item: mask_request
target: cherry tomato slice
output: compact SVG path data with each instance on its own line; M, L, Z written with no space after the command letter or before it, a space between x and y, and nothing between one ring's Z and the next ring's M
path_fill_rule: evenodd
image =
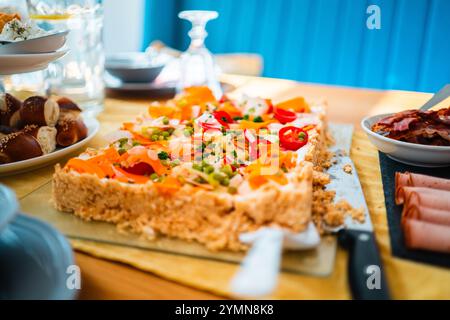
M273 113L274 109L274 107L271 99L265 99L266 102L268 106L268 109L266 113L268 114Z
M308 136L307 132L300 128L292 126L288 126L283 128L279 131L280 146L288 150L295 151L307 144L308 140Z
M132 174L139 175L149 175L155 172L153 168L148 164L144 162L139 162L130 167L125 168L121 168L125 171Z
M229 127L229 124L233 122L233 120L229 114L227 112L223 111L215 111L213 114L213 115L219 123L223 126L227 128Z
M274 111L274 117L279 121L283 124L294 121L296 119L296 115L295 112L294 112L287 110L276 108Z

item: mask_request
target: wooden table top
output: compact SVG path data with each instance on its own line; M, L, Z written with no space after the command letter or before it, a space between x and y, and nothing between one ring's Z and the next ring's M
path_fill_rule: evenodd
M357 129L362 118L367 115L399 111L403 109L416 108L428 100L431 95L426 93L399 91L385 91L307 84L278 79L260 78L225 75L223 81L232 84L237 88L231 95L243 93L253 96L262 96L271 98L277 101L300 95L312 100L321 99L327 100L329 105L329 121L344 123L353 123ZM121 264L95 258L82 253L75 253L76 261L82 272L82 289L80 295L80 299L220 299L220 297L175 283L136 269ZM134 99L110 99L105 100L105 111L98 116L101 124L101 134L115 129L124 121L133 119L137 114L141 113L148 104L150 100ZM17 179L12 177L0 180L13 188L21 198L36 187L25 186L22 178ZM34 175L42 175L42 182L48 181L53 170L52 166L39 170Z

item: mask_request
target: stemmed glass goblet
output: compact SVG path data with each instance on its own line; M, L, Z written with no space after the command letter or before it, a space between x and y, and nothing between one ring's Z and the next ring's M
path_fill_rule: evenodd
M207 21L218 18L218 13L215 11L190 10L180 12L178 17L189 21L192 23L192 28L188 34L191 39L191 42L188 49L181 55L180 60L181 76L180 83L181 89L184 88L194 86L208 86L212 91L214 95L217 99L220 99L222 95L222 90L217 78L216 67L212 53L205 47L204 41L208 34L205 29Z

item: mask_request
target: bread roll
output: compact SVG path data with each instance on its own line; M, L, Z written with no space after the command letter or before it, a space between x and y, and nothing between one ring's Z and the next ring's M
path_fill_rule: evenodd
M7 93L2 93L0 96L0 124L3 125L13 127L18 127L20 120L20 111L22 104L22 102L11 95Z
M66 97L62 97L57 100L57 102L60 108L61 112L66 112L68 111L73 112L77 112L81 113L82 111L77 104L73 101Z
M56 128L57 130L56 141L59 146L66 147L75 143L87 137L88 130L84 123L80 117L76 118L66 118L59 121Z
M79 117L82 111L77 104L68 98L64 97L59 99L58 98L57 102L60 108L60 120L69 119L69 118L73 119Z
M39 143L44 154L52 153L56 148L56 137L57 131L55 127L44 126L40 127L36 125L28 125L22 130L26 133L31 134L35 138L36 138Z
M0 139L0 164L2 164L24 160L40 156L43 154L42 150L39 143L33 136L22 131L18 132L12 133Z
M59 119L60 111L59 106L56 101L52 99L39 96L28 97L23 103L23 105L20 112L21 121L23 125L30 125L47 126L54 127Z

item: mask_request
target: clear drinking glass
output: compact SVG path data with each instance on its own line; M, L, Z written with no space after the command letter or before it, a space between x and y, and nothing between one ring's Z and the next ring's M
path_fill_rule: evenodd
M70 50L66 56L50 64L47 70L47 78L50 94L69 97L78 103L85 112L96 115L103 110L104 92L103 74L104 70L104 54L102 38L103 24L103 8L101 0L67 0L63 1L53 0L28 0L30 18L34 19L37 24L44 29L57 31L70 30L66 44Z
M178 17L189 21L192 23L192 28L188 34L191 39L190 45L186 52L183 53L180 58L181 77L180 82L180 86L184 88L192 86L208 86L212 91L216 98L219 99L222 95L222 91L218 79L217 80L216 68L213 56L209 50L205 46L204 41L208 34L205 29L207 21L218 18L218 13L215 11L210 11L192 10L190 11L183 11L179 13Z

